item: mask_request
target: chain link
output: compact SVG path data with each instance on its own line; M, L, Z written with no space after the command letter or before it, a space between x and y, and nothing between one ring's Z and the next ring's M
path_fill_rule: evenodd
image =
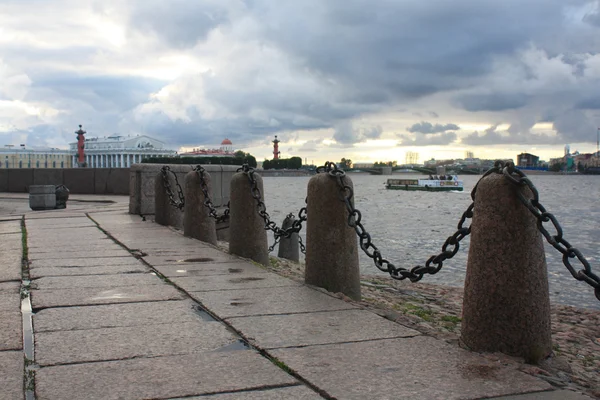
M600 277L592 272L590 264L580 251L563 238L563 231L556 217L545 208L539 201L539 194L537 189L523 171L517 169L512 161L505 164L501 162L501 171L495 171L502 174L506 179L513 184L519 187L526 187L533 193L531 198L526 197L519 189L517 192L517 196L522 204L533 214L537 221L537 225L539 230L545 238L547 242L551 245L563 255L562 260L564 265L575 279L585 282L594 288L596 298L600 301ZM583 267L583 269L578 270L570 263L575 257ZM554 230L555 234L551 234L544 225L549 223Z
M183 210L185 203L185 198L181 187L178 181L176 173L171 170L169 166L164 166L161 168L161 172L163 180L163 185L168 196L170 204L179 210ZM172 189L170 183L168 174L169 172L173 175L176 187L179 200L175 200L175 194Z
M256 180L254 177L254 169L245 164L242 167L237 169L237 172L242 172L246 174L250 183L252 196L256 200L258 213L264 221L265 225L265 230L269 230L273 231L275 239L275 243L269 247L269 252L273 251L275 245L279 242L282 237L289 238L294 233L298 233L302 228L302 223L307 220L306 207L301 208L298 214L298 219L294 220L291 226L287 229L283 229L277 226L275 222L271 221L268 213L266 210L266 206L262 200L262 196Z
M209 216L213 218L217 223L225 221L229 219L230 207L230 203L228 202L223 214L219 215L211 200L208 192L208 188L204 179L204 174L206 171L201 165L197 165L192 169L198 174L200 181L200 187L205 199L204 204L209 210Z
M353 206L353 190L351 186L345 182L345 172L337 167L335 163L326 162L324 166L317 168L317 173L327 173L336 179L339 187L339 199L345 203L348 214L348 225L354 229L359 239L360 247L367 256L372 259L375 265L379 270L389 273L392 278L399 280L403 280L407 278L412 282L416 282L422 279L425 273L434 274L440 271L444 261L453 257L458 251L460 247L460 241L470 234L471 228L463 226L466 220L472 218L474 205L472 203L463 214L458 225L458 229L452 236L448 237L442 247L442 252L437 255L431 256L426 262L424 266L419 265L409 269L398 267L383 257L377 246L373 244L371 236L366 230L361 222L362 216L361 212Z

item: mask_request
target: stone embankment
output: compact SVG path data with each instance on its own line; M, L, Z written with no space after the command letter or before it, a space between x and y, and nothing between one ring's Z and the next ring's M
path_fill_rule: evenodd
M600 310L584 309L556 304L551 304L553 356L536 366L525 363L523 359L508 356L498 353L487 354L490 359L507 365L512 364L522 371L543 379L557 387L581 391L600 399ZM361 279L362 289L362 306L387 318L417 330L424 334L445 340L460 346L461 317L463 296L462 288L423 283L412 283L404 281L397 281L385 276L377 275L363 275ZM304 276L304 265L272 257L269 269L281 275L302 281Z

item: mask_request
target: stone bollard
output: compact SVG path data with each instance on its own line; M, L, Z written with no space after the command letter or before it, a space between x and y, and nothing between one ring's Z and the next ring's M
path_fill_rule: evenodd
M257 211L257 204L251 192L251 186L247 175L242 172L238 172L232 177L230 187L230 210L229 249L230 253L243 257L251 259L265 266L269 264L268 244L264 221ZM254 172L253 176L259 189L264 203L264 194L262 178Z
M361 296L357 237L354 229L348 226L348 212L344 203L339 200L340 190L336 179L325 172L312 177L308 183L307 198L307 214L305 282L328 290L335 293L340 292L355 300L360 300ZM345 175L344 180L346 185L353 187L352 181Z
M204 203L206 198L201 188L201 180L199 175L196 171L192 171L185 175L185 199L183 223L184 235L190 237L215 245L217 244L217 237L215 225L215 220L209 215L209 209ZM210 175L205 172L203 177L209 197L212 196L212 184Z
M523 357L528 362L535 363L551 354L551 327L548 279L542 235L538 230L535 217L517 198L516 191L520 189L527 198L532 198L529 189L516 187L500 174L493 174L481 180L477 187L464 292L462 328L462 341L473 351L498 352Z
M61 184L56 186L55 189L56 205L56 209L65 209L67 205L66 204L68 200L70 191L69 190L66 186Z
M278 253L278 257L286 259L297 262L299 261L299 244L298 233L291 233L290 237L281 237L279 244ZM291 228L295 220L294 214L289 214L284 220L281 228L284 230Z
M160 172L156 175L155 182L155 189L154 193L155 199L155 222L165 226L169 225L169 207L172 207L169 202L169 198L165 189L163 181L163 177Z

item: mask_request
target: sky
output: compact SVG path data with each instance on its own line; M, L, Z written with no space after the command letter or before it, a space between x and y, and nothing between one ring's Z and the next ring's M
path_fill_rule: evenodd
M259 160L272 158L272 140L277 134L282 158L296 156L315 164L349 158L355 162L396 161L403 163L407 152L418 152L420 163L430 159L464 158L467 150L480 159L513 158L520 152L530 152L546 160L563 155L565 145L581 152L596 152L597 129L600 125L600 1L578 0L275 0L0 0L0 145L68 148L80 123L91 137L145 134L165 142L171 149L216 148L226 136L237 148L251 153Z

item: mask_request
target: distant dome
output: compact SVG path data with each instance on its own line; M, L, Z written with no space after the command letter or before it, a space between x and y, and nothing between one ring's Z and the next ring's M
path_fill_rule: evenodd
M232 145L232 143L229 139L225 138L222 142L221 145Z

